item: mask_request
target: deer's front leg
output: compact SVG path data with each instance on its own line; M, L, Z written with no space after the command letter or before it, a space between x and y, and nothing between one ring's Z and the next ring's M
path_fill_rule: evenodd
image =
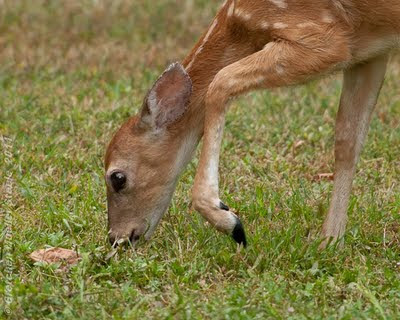
M329 241L340 239L344 235L347 217L347 210L357 163L368 129L372 112L376 103L385 74L387 61L387 55L373 59L373 61L356 66L344 72L344 79L341 100L336 123L335 156L335 176L333 196L331 201L331 205L323 226L322 235L324 239L320 248L324 248Z
M219 199L218 180L218 167L220 150L228 99L254 89L275 87L299 83L331 68L337 63L345 60L346 56L336 52L334 46L311 49L287 42L270 42L264 49L226 67L219 72L211 84L207 93L204 134L204 140L198 169L193 190L193 205L207 220L219 230L232 235L236 242L246 244L245 234L242 226L237 216Z
M206 107L209 112L206 112L205 123L205 132L202 152L193 190L193 204L196 210L200 212L204 217L208 221L220 231L231 234L235 241L246 246L246 236L242 225L238 217L219 199L218 172L219 157L225 119L225 115L227 99L227 94L218 95L213 93L208 96L206 103Z
M205 132L202 152L193 190L193 202L195 209L201 213L205 218L208 221L220 231L231 234L235 241L246 246L246 236L242 225L238 217L230 210L228 206L221 201L219 197L218 172L219 157L225 119L226 107L229 91L225 89L214 92L211 91L206 100Z

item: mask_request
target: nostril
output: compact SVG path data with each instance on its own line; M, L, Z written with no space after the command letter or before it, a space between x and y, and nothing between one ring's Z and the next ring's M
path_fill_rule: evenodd
M132 244L137 241L140 237L139 235L135 235L135 231L134 229L131 233L130 237L129 238L129 239L131 243Z

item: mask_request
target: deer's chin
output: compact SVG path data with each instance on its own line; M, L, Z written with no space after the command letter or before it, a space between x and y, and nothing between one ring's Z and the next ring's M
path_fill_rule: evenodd
M149 241L153 235L155 231L156 227L156 226L151 230L147 231L144 235L144 240Z
M150 239L153 235L157 228L163 216L166 211L166 209L159 212L160 213L153 215L148 224L147 229L144 234L143 236L146 241Z
M167 191L159 199L158 203L153 210L153 214L146 219L147 223L145 231L143 234L143 238L146 240L150 239L156 230L159 225L161 220L167 211L172 197L173 192L175 188L176 180L173 183L166 187Z

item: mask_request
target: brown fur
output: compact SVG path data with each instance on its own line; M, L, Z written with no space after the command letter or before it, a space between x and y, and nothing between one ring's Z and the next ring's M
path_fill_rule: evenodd
M340 238L344 233L347 205L356 164L366 133L367 125L383 79L387 52L400 46L400 3L396 0L334 0L330 1L266 0L228 0L217 14L215 19L183 62L193 84L193 91L187 111L156 138L151 133L138 131L139 116L125 124L110 144L106 158L106 171L112 163L121 163L125 167L155 165L141 172L138 177L158 186L152 193L135 190L136 194L142 192L147 194L146 201L152 202L158 196L154 192L165 192L172 195L176 180L190 159L204 131L204 142L193 190L193 205L201 214L221 231L233 232L235 214L219 208L218 181L218 162L227 103L230 98L254 90L299 84L335 71L346 70L345 82L337 124L336 157L336 176L343 177L335 180L335 189L330 211L323 229L324 237ZM130 232L128 227L119 229L112 227L114 233L121 238ZM135 213L134 209L130 214L130 221L143 219L143 213ZM350 131L349 125L356 128L354 135L342 133ZM151 203L143 210L151 217ZM111 215L118 222L118 208ZM371 81L362 81L363 77L371 77ZM348 96L354 90L355 97ZM153 144L148 143L153 138Z

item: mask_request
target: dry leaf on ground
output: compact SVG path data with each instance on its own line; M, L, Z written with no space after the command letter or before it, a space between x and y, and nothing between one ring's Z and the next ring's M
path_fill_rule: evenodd
M326 180L333 181L334 179L334 174L332 173L321 173L316 176L315 176L313 180L315 181L319 181Z
M69 266L77 264L80 259L79 254L75 251L67 249L61 248L50 248L46 249L42 249L32 252L29 256L32 260L36 262L57 263L62 263L63 266Z

